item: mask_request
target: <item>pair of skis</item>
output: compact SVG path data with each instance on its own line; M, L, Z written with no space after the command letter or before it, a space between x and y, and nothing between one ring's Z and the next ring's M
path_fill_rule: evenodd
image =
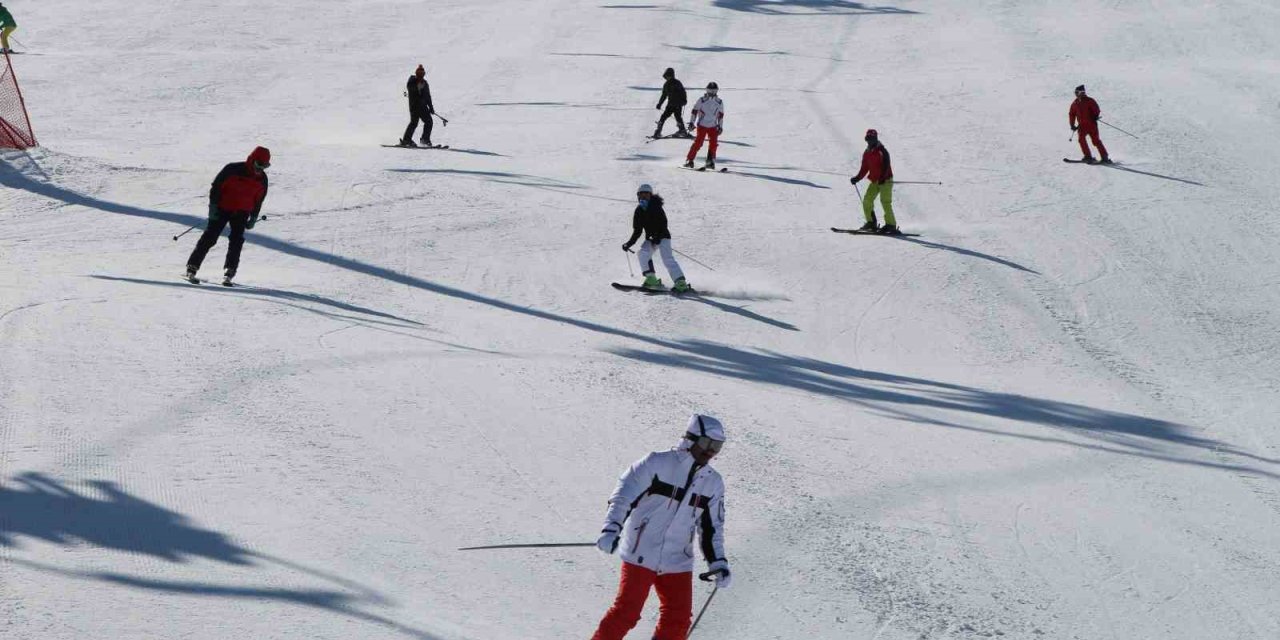
M691 288L684 291L677 291L665 288L660 289L652 288L647 288L636 285L631 285L613 282L612 287L620 291L633 292L642 292L651 295L670 295L678 297L685 296L696 296L700 294Z
M411 146L400 144L396 144L388 145L384 144L383 147L390 148L415 149L426 150L436 149L445 150L450 149L449 145L419 145Z

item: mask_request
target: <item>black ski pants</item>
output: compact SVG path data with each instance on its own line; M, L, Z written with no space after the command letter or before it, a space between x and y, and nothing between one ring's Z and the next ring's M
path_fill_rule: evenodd
M200 237L188 260L187 265L189 269L198 270L210 249L214 246L225 227L229 224L231 229L228 249L224 265L227 275L234 275L237 271L244 239L245 230L250 216L247 212L236 213L220 212L216 218L211 218L204 232Z
M657 123L657 131L660 133L665 123L668 118L674 116L678 129L679 133L687 133L683 115L684 104L675 104L668 102L667 106L662 115Z
M429 112L411 111L411 120L405 131L404 135L402 139L411 141L417 128L420 119L423 123L424 127L421 140L428 143L430 142L433 125L433 120L432 116Z

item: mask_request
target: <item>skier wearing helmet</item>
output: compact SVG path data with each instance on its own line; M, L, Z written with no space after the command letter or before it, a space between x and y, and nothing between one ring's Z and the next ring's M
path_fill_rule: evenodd
M215 178L210 191L209 220L187 262L186 279L195 284L200 283L196 275L209 250L214 246L223 230L229 224L231 229L228 249L224 265L224 286L231 286L238 267L246 229L252 229L258 220L262 205L268 191L268 179L265 171L270 165L271 153L266 147L256 147L245 161L227 164Z
M703 169L714 169L719 136L723 129L724 106L718 95L718 83L710 82L706 88L706 93L696 102L691 115L691 121L696 127L696 136L687 155L685 168L693 168L695 158L705 139L710 139L706 165Z
M664 287L661 279L657 277L652 258L655 251L660 255L669 274L674 280L673 293L684 293L692 290L673 254L673 249L662 197L654 193L652 187L648 183L640 185L637 191L638 203L633 214L633 234L621 247L628 253L643 233L645 239L639 251L638 259L645 279L641 286L647 289L660 290Z
M1075 88L1076 98L1069 109L1069 124L1073 132L1077 132L1078 142L1083 153L1082 162L1092 163L1096 162L1086 141L1088 138L1098 150L1103 164L1113 164L1107 151L1100 138L1098 123L1101 119L1101 111L1097 101L1088 96L1084 85L1080 85Z
M696 548L708 564L707 579L715 580L717 588L730 588L732 576L724 551L724 480L709 464L725 443L724 425L709 415L693 414L680 443L671 450L653 452L634 463L622 474L609 501L609 507L597 546L605 554L619 553L623 562L619 587L613 604L600 623L591 640L622 640L639 621L651 587L656 589L661 605L653 640L685 640L692 618L692 573Z
M682 111L687 103L687 93L681 81L677 79L673 68L667 68L663 75L665 80L660 98L656 106L661 111L665 100L667 106L657 122L657 126L652 137L656 139L662 137L662 128L668 118L674 116L678 131L675 137L690 137L686 129Z
M894 214L892 204L893 175L890 154L879 140L876 129L869 129L864 138L868 146L863 154L860 170L850 181L854 186L866 176L870 182L862 200L862 205L866 224L858 230L864 232L876 232L887 235L900 235ZM878 195L884 211L886 225L882 227L878 225L874 209L874 201Z

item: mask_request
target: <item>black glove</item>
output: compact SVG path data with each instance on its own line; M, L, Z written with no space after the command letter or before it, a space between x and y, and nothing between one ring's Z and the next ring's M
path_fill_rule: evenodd
M632 247L634 243L632 242L627 242L623 244L622 245L622 249L627 252L630 252Z
M210 223L216 223L220 221L222 216L220 211L216 205L212 203L210 203L208 211L208 216Z
M1073 125L1072 124L1071 129L1073 132L1077 131L1077 126Z
M856 186L859 180L855 177L851 177L850 180L851 185L855 185Z
M246 229L253 229L257 222L259 217L258 214L253 214L246 223Z

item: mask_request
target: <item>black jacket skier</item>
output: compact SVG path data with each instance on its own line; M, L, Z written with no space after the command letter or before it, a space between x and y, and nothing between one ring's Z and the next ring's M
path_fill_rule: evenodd
M655 245L659 244L662 240L671 238L668 227L668 223L663 206L664 201L661 196L654 194L648 198L647 206L641 204L636 206L633 216L633 233L627 242L623 245L623 249L630 250L643 233L646 240Z
M406 96L408 97L411 120L401 140L402 146L415 146L412 139L420 119L423 123L424 128L421 139L422 144L430 146L433 126L432 114L435 114L429 86L425 78L425 68L420 64L417 68L414 75L410 76L406 84Z
M682 82L675 78L675 74L673 68L667 68L663 75L666 80L663 87L661 95L656 108L662 110L664 101L667 103L667 107L657 123L657 127L653 136L655 138L661 137L661 132L667 118L674 116L678 127L678 136L688 136L682 113L687 101L687 94Z

